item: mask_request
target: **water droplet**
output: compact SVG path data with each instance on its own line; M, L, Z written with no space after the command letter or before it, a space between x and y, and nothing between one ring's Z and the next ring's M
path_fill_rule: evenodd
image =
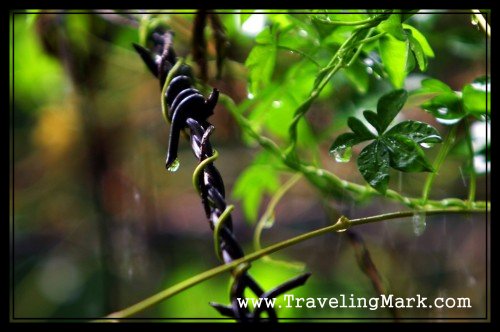
M424 148L430 148L434 146L436 144L432 143L420 143L420 145Z
M461 119L462 118L452 119L436 118L437 121L442 124L447 125L452 125L458 123Z
M350 161L352 155L352 151L351 147L350 147L343 145L338 147L331 152L335 158L336 162L345 163Z
M475 26L477 26L479 22L478 18L474 15L472 15L471 18L471 24Z
M423 234L426 228L426 216L425 212L415 212L415 213L412 218L413 228L414 233L417 237Z
M264 223L264 228L268 229L273 227L272 226L274 225L275 221L275 220L274 216L270 216L272 217L267 218Z
M474 82L470 85L475 89L481 91L486 92L490 90L489 85L482 82Z
M180 165L180 161L177 159L176 158L172 164L166 169L171 172L175 172L179 169Z
M448 110L448 109L444 107L441 107L437 109L437 112L442 115L443 115L447 114Z
M349 228L350 224L349 225L350 221L347 217L344 216L341 216L338 220L336 224L337 225L341 226L341 228L335 231L339 233L344 232Z
M254 96L253 94L249 92L247 95L247 98L251 100L255 97Z
M308 35L307 31L303 29L300 29L298 33L299 35L299 36L303 37L307 37Z
M272 104L273 108L280 108L282 106L282 102L280 100L276 100L272 102Z
M370 58L366 58L362 61L368 66L372 66L374 65L374 61Z
M373 68L369 67L366 67L366 72L370 75L372 75L374 73Z

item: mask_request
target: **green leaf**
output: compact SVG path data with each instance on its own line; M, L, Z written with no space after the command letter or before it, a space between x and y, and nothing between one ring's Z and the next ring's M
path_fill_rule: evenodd
M406 137L419 144L424 143L439 143L443 141L437 130L433 127L425 123L419 121L409 120L397 124L384 134L384 136L399 135Z
M412 26L407 24L402 24L403 28L411 30L412 34L413 37L418 41L421 46L423 50L425 55L428 57L434 57L435 55L430 45L424 35L417 29Z
M256 95L270 82L275 66L277 49L275 45L257 45L251 51L245 63L249 72L249 90L252 94Z
M234 198L242 201L242 206L245 217L248 222L253 223L257 221L258 214L261 202L264 194L273 194L279 187L278 174L273 168L267 165L259 164L253 164L245 169L241 174L234 185L233 194Z
M412 16L419 12L420 9L413 9L411 10L405 10L405 13L402 13L401 16L401 22L405 22L407 20Z
M410 107L419 106L439 95L445 93L454 93L454 91L446 84L436 79L427 78L421 81L421 88L411 91L407 103Z
M363 177L371 187L384 194L386 192L389 180L389 166L390 162L389 151L385 145L378 140L376 140L363 149L360 154L357 161L359 171Z
M464 110L468 113L479 117L484 116L488 113L490 113L490 103L491 105L490 96L490 78L487 76L483 76L474 80L472 83L465 86L462 91L462 95Z
M389 33L390 34L398 40L403 41L405 41L407 37L405 32L403 29L401 22L401 14L391 14L388 19L380 23L377 27L380 31Z
M377 115L378 123L380 127L380 133L386 130L386 129L402 108L404 105L408 97L407 91L403 89L398 89L400 90L395 90L384 95L380 98L377 104Z
M323 22L329 18L330 21L352 21L349 17L351 15L346 15L340 14L336 16L330 15L326 15L322 14L320 15L311 16L311 25L316 31L319 36L323 39L329 39L329 42L335 44L342 44L346 37L351 33L354 28L353 26L347 26L337 25ZM356 21L357 19L353 18L352 20Z
M427 68L428 63L427 58L427 57L424 52L422 47L417 39L412 36L410 32L408 35L408 39L410 44L410 47L416 59L418 64L421 71L425 71Z
M358 60L345 69L344 72L347 77L361 94L365 94L367 92L369 83L369 76L366 70L366 66L362 62Z
M451 125L456 123L460 121L465 115L464 111L463 113L461 98L454 92L449 92L447 93L443 93L424 103L421 106L423 109L434 115L434 116L439 122L447 125Z
M249 18L252 14L253 13L243 13L241 14L240 15L240 24L243 25Z
M421 147L411 139L402 135L395 134L390 136L385 136L381 139L390 152L390 166L398 170L405 172L421 172L423 171L432 172L433 168L426 159L423 151Z
M407 74L411 73L414 69L416 64L415 56L414 56L413 52L409 52L408 55L407 61L405 69L406 73Z
M353 133L344 133L340 135L339 135L331 146L329 150L330 153L334 153L337 149L343 149L354 146L355 145L366 140L361 138L357 135Z
M428 78L421 81L421 84L422 88L418 90L427 93L442 93L453 92L453 90L446 84L439 80L435 79Z
M267 27L260 32L255 38L255 42L258 44L266 45L267 44L275 44L277 35L276 34L278 30L276 26L269 26L271 27Z
M379 39L379 52L386 71L388 74L391 82L395 88L402 88L407 74L406 69L409 52L409 45L408 41L401 41L389 35L386 35Z
M289 127L294 117L293 110L303 103L309 96L317 69L315 65L305 59L290 67L282 77L281 82L273 81L268 87L261 91L259 98L259 102L255 104L249 115L249 119L253 120L264 129L280 139L288 139L289 135ZM305 117L299 121L298 128L298 146L308 148L316 144L316 140L313 132Z
M377 138L376 137L363 123L363 122L358 119L354 117L349 117L348 120L348 124L349 128L361 139L366 140Z
M252 94L256 95L271 81L276 61L277 48L276 41L276 37L272 32L270 28L267 28L260 33L256 38L257 45L253 47L245 63L249 73L249 90Z
M376 113L374 112L369 110L365 110L363 113L364 116L367 121L376 129L379 134L383 134L383 130L381 126L378 121L378 117Z

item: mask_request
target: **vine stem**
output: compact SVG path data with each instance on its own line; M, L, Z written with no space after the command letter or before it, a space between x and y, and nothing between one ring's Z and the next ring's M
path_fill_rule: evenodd
M292 177L282 186L279 189L273 196L267 206L265 211L257 223L256 228L254 234L254 250L261 250L261 245L260 240L262 232L264 228L269 228L268 221L272 219L276 206L287 191L293 187L300 179L302 175L300 174L296 174Z
M265 228L270 228L274 222L270 223L268 222L274 218L274 212L277 205L283 196L302 178L302 174L297 173L285 182L273 196L270 201L261 217L257 223L255 228L253 240L254 246L254 250L257 251L262 249L261 243L261 239L262 233ZM264 261L300 270L304 269L304 264L300 262L292 262L273 259L269 256L265 256L261 258Z
M488 24L483 16L480 11L481 10L475 9L472 10L474 16L477 20L483 30L484 31L485 31L489 38L490 36L491 38L491 33L489 24Z
M398 212L390 213L350 220L343 216L339 218L339 221L333 225L322 228L288 239L247 255L228 264L221 265L209 270L203 272L155 294L127 308L108 315L104 318L110 319L115 318L115 319L126 318L138 313L156 304L213 277L241 266L270 254L292 246L307 240L313 238L329 233L334 232L344 231L349 228L355 226L414 216L415 211L400 211ZM456 208L449 208L447 209L432 209L425 211L426 215L448 214L481 213L486 213L485 209L473 208L458 209Z
M422 197L422 204L425 205L429 196L431 188L435 178L438 173L449 151L455 140L456 134L457 126L453 126L450 131L443 144L439 152L434 165L434 172L429 173L426 179L424 186Z
M321 67L321 65L310 55L306 53L299 50L294 49L286 46L280 45L278 45L277 48L283 50L298 54L299 55L307 59L317 66L317 67Z
M279 147L274 141L267 137L260 135L253 129L250 121L241 114L233 100L227 95L219 93L219 102L229 110L242 129L253 138L266 150L281 159L284 164L290 169L302 173L308 181L321 191L327 193L331 193L332 188L345 190L359 196L361 198L367 198L373 196L382 194L369 186L365 186L344 180L325 169L321 169L305 163L291 160ZM476 208L489 209L490 203L485 201L473 202L468 203L460 199L454 198L447 198L440 200L428 200L424 206L421 198L412 198L404 196L394 190L388 189L385 194L385 197L399 202L411 208L446 208L452 206L463 208L467 207ZM313 180L320 179L328 184L324 186L320 186Z
M470 132L471 128L469 119L465 118L464 121L466 127L465 131L467 146L469 151L470 175L469 192L468 199L469 203L473 203L475 199L476 185L476 173L474 163L474 151L471 134Z
M337 21L327 20L315 17L314 20L315 20L322 23L330 25L343 26L355 26L368 24L378 20L380 18L376 17L373 17L368 19L356 21L346 22L348 21ZM388 11L388 12L384 14L388 14L392 11Z
M312 104L317 98L333 76L341 69L350 65L357 57L361 51L364 45L362 39L359 46L352 57L347 61L346 56L356 45L360 37L367 29L368 31L363 39L368 37L369 38L373 30L371 27L383 20L385 14L382 14L370 19L356 27L352 33L343 43L336 52L326 67L319 71L319 76L326 72L320 80L316 81L308 98L302 103L297 108L294 112L294 116L289 126L290 143L288 149L289 153L294 153L297 139L298 124L300 120L307 112Z

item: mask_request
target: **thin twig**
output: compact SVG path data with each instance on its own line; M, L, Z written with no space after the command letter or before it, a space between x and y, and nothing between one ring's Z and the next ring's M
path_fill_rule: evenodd
M415 211L400 211L386 214L350 220L346 222L338 223L303 234L275 244L226 264L213 268L183 281L129 307L106 316L106 318L124 318L132 316L156 304L198 284L225 272L233 269L242 264L260 259L265 256L310 239L332 232L342 231L345 229L361 225L409 217L414 215ZM485 208L469 208L461 209L453 208L422 211L427 215L448 214L481 213L485 213Z
M483 16L480 11L481 10L475 9L472 10L474 16L477 20L483 31L485 31L488 37L491 37L490 25L488 24Z

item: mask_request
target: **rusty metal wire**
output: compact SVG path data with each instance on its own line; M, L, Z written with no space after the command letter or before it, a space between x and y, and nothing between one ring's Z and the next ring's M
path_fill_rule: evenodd
M190 141L193 152L199 162L199 167L195 170L193 181L199 193L210 226L214 233L214 239L217 255L226 264L244 256L244 252L233 233L233 225L231 215L232 206L228 206L225 199L225 189L222 177L213 163L218 155L210 143L210 135L214 128L206 119L212 115L218 96L218 92L215 88L207 99L194 87L194 79L190 67L178 61L172 46L172 33L168 31L153 32L154 47L150 50L134 44L136 50L152 73L159 79L162 90L162 105L166 104L168 108L166 116L171 123L170 135L166 163L166 169L176 168L177 158L177 148L181 131L188 128ZM216 303L210 303L220 314L242 322L267 320L268 321L278 321L275 309L266 306L264 300L260 307L253 310L239 305L238 298L244 299L247 295L244 290L249 289L259 298L274 298L306 282L311 273L303 274L286 282L267 292L252 278L248 272L251 264L243 264L232 270L232 283L229 296L230 305L224 305ZM263 313L267 313L267 318L261 317Z

